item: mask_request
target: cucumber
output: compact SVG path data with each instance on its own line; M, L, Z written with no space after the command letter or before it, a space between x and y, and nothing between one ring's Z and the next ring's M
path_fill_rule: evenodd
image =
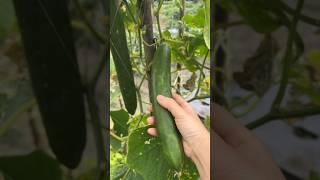
M25 1L15 0L13 2L17 19L26 56L26 61L28 66L28 70L32 84L33 93L37 102L48 141L52 151L58 161L70 169L75 169L80 163L86 143L86 125L85 106L83 96L83 87L77 61L76 52L72 35L72 28L68 9L69 5L68 1L62 0L46 1L32 0Z
M150 95L153 108L153 114L157 121L156 125L162 146L163 151L167 160L172 167L176 169L180 169L182 164L183 158L183 153L181 141L181 135L179 134L175 124L174 119L170 112L158 104L156 99L157 95L162 95L168 97L172 97L171 90L171 52L168 46L164 41L159 46L154 55L151 67L151 90Z

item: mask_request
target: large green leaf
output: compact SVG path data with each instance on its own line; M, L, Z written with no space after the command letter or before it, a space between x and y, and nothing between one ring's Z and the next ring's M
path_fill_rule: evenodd
M134 170L140 174L145 180L153 179L154 180L161 180L165 179L169 180L174 179L178 179L177 174L180 174L181 178L186 179L198 179L198 174L196 169L192 162L186 157L184 161L183 167L179 173L170 168L170 165L168 164L162 151L161 144L159 138L151 136L147 134L147 130L151 126L146 126L148 127L139 128L132 132L129 137L128 148L127 162L130 168Z
M41 151L35 151L31 153L26 155L9 156L5 157L0 157L0 170L8 179L17 180L62 180L62 173L58 162L54 159Z
M110 115L114 124L114 130L115 130L117 135L122 136L127 136L128 134L128 123L127 125L129 118L129 114L125 111L122 109L117 111L112 111L111 110Z
M116 4L116 0L110 0L110 7L111 13L110 15L111 21L110 25L111 29L111 40L110 44L112 55L115 65L120 88L126 109L130 114L134 114L137 106L137 100L133 73L132 66L130 60L129 52L126 39L126 34L123 20L120 9Z
M131 169L125 164L120 164L114 168L111 174L111 180L117 180L121 179L130 180L145 180L136 172L135 172Z
M71 26L68 9L68 1L62 0L49 1L29 0L28 1L14 0L14 6L18 21L25 50L28 67L32 83L33 91L37 101L51 149L61 163L70 168L76 168L80 162L86 141L86 124L84 103L83 96L83 88L80 77L74 45Z

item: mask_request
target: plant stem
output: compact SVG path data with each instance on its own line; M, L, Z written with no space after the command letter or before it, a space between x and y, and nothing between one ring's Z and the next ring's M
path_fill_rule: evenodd
M137 69L138 74L143 75L143 74L138 66L138 65L133 58L132 62L133 66Z
M287 48L284 59L281 81L280 82L280 86L278 92L274 101L272 105L271 111L276 111L280 106L285 94L287 88L289 77L289 72L291 64L292 53L294 36L296 35L296 28L299 18L300 14L300 10L301 12L303 6L304 0L299 0L298 2L296 11L295 16L293 19L292 24L289 30L289 35L287 43Z
M320 114L320 106L316 106L314 107L297 109L293 110L280 110L276 112L270 113L267 114L257 120L246 125L246 127L250 129L254 129L258 127L274 120L280 119L297 118L301 117L312 116Z
M200 96L197 96L192 98L187 101L187 102L191 102L195 100L205 99L210 98L210 95L204 95Z
M197 97L198 97L198 95L200 91L200 87L202 80L202 76L205 77L205 73L204 75L203 70L208 54L209 54L209 50L208 50L204 58L201 66L200 73L197 86L197 89L194 96Z
M138 41L139 45L139 53L141 64L143 64L146 70L146 63L144 63L143 58L143 53L142 42L141 31L139 27L138 30L138 37L139 43Z
M116 139L122 142L122 141L126 140L125 139L118 136L114 133L115 132L110 131L110 135Z
M146 72L143 76L141 81L138 87L136 87L136 92L137 90L139 105L141 114L143 112L144 112L143 106L142 103L142 99L141 95L140 90L144 81L146 77Z
M301 21L302 21L308 24L309 24L320 27L320 19L316 19L305 15L303 14L300 15ZM284 2L280 1L281 5L284 9L286 11L290 14L293 15L295 12L295 10L290 7L286 4Z
M159 14L157 14L156 17L158 30L159 32L160 40L162 40L162 35L160 23ZM158 11L158 13L159 13L159 12Z
M86 95L89 109L91 118L91 122L95 138L96 143L97 159L97 179L100 179L100 169L104 168L104 163L108 162L107 161L107 157L106 156L104 140L101 129L101 125L99 121L99 114L97 105L95 100L94 93L94 88L92 88L88 87L86 90Z
M141 114L144 110L143 109L142 101L142 97L140 92L138 88L136 88L139 105L140 110Z
M237 106L241 105L251 99L251 98L255 96L255 94L254 93L250 93L249 95L243 98L234 104L230 105L230 107L228 108L233 109L237 107Z
M150 73L150 69L148 68L153 58L155 51L155 45L149 46L149 44L154 44L153 33L153 23L151 11L151 0L137 0L137 4L140 16L141 22L141 24L139 28L144 28L145 30L143 35L144 53L145 62L146 66L147 78L149 80L148 83L148 88L151 89ZM151 99L151 97L149 94L149 99Z
M103 52L103 56L102 58L98 64L96 71L92 74L94 74L92 80L89 82L91 83L90 86L94 88L96 88L97 84L98 81L101 74L103 70L106 66L105 67L107 53L106 52L106 51Z

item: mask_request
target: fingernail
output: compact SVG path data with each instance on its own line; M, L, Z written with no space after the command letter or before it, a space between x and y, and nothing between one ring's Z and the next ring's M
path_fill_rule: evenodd
M147 133L151 135L152 135L152 131L149 127L149 129L147 129Z

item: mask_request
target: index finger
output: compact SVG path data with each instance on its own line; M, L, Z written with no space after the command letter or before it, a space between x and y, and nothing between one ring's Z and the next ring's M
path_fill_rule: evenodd
M185 111L182 108L174 99L160 95L158 95L157 98L158 103L163 107L167 109L167 110L171 112L172 115L176 118L181 118L185 115Z

